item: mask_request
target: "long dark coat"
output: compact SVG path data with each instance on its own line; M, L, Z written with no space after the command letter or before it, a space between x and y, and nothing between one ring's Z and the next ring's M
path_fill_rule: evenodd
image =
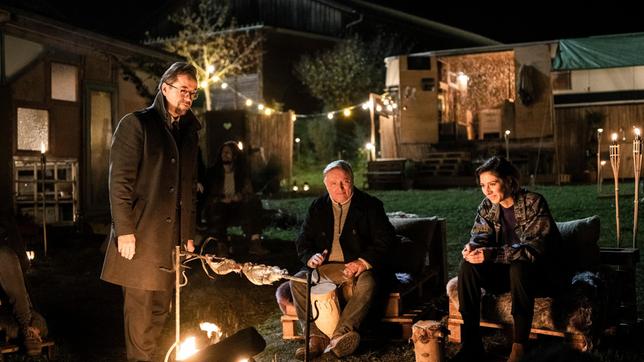
M197 132L202 126L190 111L180 119L181 130L180 151L168 127L169 122L163 95L159 91L151 107L126 115L119 123L113 136L110 157L109 181L112 222L111 233L101 276L103 280L123 286L147 290L172 290L174 277L173 269L173 252L176 242L173 237L175 228L177 203L181 204L180 229L182 242L194 238L196 219L196 196L198 137ZM136 239L136 250L132 261L122 257L118 252L116 242L118 235L134 234ZM180 200L176 199L180 189Z

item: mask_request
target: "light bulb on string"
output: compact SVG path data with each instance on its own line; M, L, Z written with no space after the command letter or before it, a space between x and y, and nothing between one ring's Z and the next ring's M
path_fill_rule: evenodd
M333 113L334 112L330 112L327 114L327 118L330 120L332 120L334 116Z
M253 102L251 99L246 99L245 104L245 105L249 107L252 106Z
M221 85L221 89L225 89L224 90L228 88L228 84L225 82L224 81Z
M351 116L351 110L350 108L346 108L343 110L343 114L346 118L347 117Z

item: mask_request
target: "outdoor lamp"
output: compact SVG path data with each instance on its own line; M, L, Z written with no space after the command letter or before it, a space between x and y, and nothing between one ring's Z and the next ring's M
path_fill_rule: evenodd
M304 182L303 187L303 191L307 192L308 191L310 190L310 186L309 186L308 182Z
M297 183L295 180L293 183L292 190L293 192L297 192L299 189L298 185L297 187Z
M300 143L301 139L298 137L296 137L294 141L297 143Z

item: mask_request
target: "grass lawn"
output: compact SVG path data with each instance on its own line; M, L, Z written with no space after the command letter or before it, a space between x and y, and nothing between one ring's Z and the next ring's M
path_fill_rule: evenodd
M438 190L379 191L368 192L383 201L386 211L391 212L400 211L417 214L421 216L440 216L447 220L448 259L451 276L456 273L462 246L469 238L470 231L477 207L483 198L480 188L465 188ZM604 186L604 194L598 198L596 185L576 185L574 186L538 186L532 190L544 195L548 202L552 213L556 221L565 221L595 215L600 216L601 223L600 246L616 246L615 208L613 194L608 194L609 186ZM630 247L632 243L633 213L633 182L621 184L621 196L619 201L622 247ZM268 200L268 206L272 208L281 208L296 216L301 221L306 213L308 206L314 197L306 197ZM284 239L294 239L298 230L294 229L286 231L273 229L268 231L268 235L277 235ZM644 222L638 233L638 245L644 244Z

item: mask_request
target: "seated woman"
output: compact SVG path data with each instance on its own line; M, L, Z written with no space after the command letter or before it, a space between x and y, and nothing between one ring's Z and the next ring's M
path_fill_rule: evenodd
M524 354L532 323L535 296L551 295L558 290L556 281L563 281L558 260L554 256L559 255L555 249L560 245L560 235L543 195L519 188L519 171L508 161L499 157L492 157L476 169L476 177L485 198L479 205L469 241L462 251L463 260L458 277L459 309L464 322L461 328L462 347L453 360L460 361L478 361L484 353L480 332L480 312L481 288L499 292L510 291L512 299L513 333L513 345L508 361L520 361Z
M236 142L227 140L220 148L218 154L219 156L215 164L207 173L206 198L204 210L208 233L217 239L217 255L226 257L228 248L226 232L229 226L241 226L244 233L250 239L249 254L264 255L269 252L261 246L261 234L262 230L261 217L262 205L258 197L254 194L249 173L244 161L243 155Z

